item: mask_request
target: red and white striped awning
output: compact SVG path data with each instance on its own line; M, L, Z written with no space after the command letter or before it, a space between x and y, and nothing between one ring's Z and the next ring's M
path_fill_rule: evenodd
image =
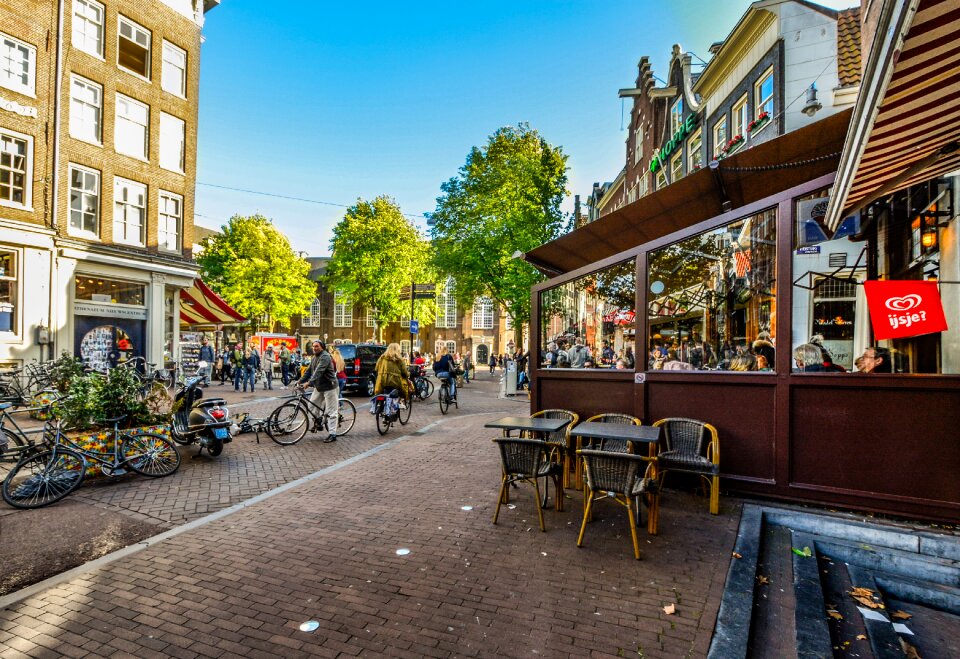
M182 323L189 325L221 325L241 322L246 319L236 311L205 284L200 279L196 279L191 287L180 291L180 318Z
M960 165L960 6L960 0L887 0L868 59L860 94L842 155L836 186L827 218L828 225L836 227L844 217L891 193L957 169Z

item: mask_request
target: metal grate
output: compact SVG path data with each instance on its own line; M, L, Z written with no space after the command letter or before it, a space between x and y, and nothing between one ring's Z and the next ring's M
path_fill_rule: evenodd
M817 288L817 297L821 299L826 298L832 299L849 298L856 298L856 281L850 281L834 279L821 279Z
M847 263L847 254L842 252L840 253L829 253L829 267L834 268L839 268L846 267Z

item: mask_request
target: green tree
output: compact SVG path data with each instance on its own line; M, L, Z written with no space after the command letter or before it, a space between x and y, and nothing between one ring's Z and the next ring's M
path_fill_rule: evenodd
M305 313L316 294L316 285L308 277L309 263L293 251L288 239L266 218L260 215L246 217L235 214L222 229L222 233L204 239L203 251L197 258L203 279L234 308L252 321L259 330L260 318L266 318L266 328L271 331L276 323L287 324L290 316Z
M400 300L401 289L413 283L431 283L437 280L436 274L430 270L428 242L402 213L396 202L386 196L380 196L370 201L360 200L348 209L343 219L336 225L331 243L332 258L327 267L325 282L330 290L340 291L349 295L353 303L376 310L377 327L382 330L383 325L410 314L410 302ZM417 301L416 314L420 322L432 322L435 312L435 301Z
M515 251L526 252L557 237L566 225L559 207L566 193L566 157L560 148L552 146L526 124L498 129L483 147L472 149L458 175L442 185L435 212L431 215L434 261L438 270L455 278L457 299L468 306L476 296L486 295L506 308L517 326L528 323L530 315L530 287L543 279L542 275L526 262L513 258Z

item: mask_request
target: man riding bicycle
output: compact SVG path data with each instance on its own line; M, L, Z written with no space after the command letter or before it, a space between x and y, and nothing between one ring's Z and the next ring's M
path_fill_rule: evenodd
M327 443L337 441L339 387L334 362L323 341L318 339L313 342L313 349L314 355L307 371L297 383L297 387L312 386L314 390L309 400L325 412L329 434L323 441Z
M448 349L445 347L441 349L441 355L433 364L433 369L437 377L443 380L448 380L450 387L450 396L452 401L456 401L456 384L454 375L455 373L455 367L453 357L449 354Z

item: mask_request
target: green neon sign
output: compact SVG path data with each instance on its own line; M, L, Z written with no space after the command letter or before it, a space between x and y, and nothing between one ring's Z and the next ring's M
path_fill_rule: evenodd
M694 113L689 115L671 138L660 150L653 158L650 163L650 171L655 172L662 166L665 159L682 144L683 140L692 132L699 122L700 117L699 113Z

